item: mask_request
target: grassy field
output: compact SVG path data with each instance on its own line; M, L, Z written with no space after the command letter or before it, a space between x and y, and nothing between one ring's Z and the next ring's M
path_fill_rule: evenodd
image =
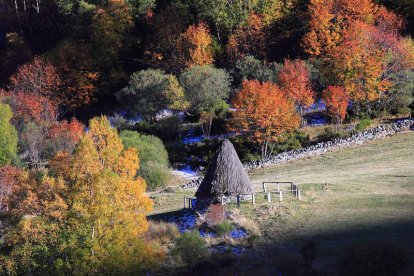
M292 196L286 196L282 203L267 203L258 195L258 205L243 204L237 212L253 221L260 229L260 245L268 248L272 254L299 254L299 247L308 241L315 241L317 248L316 266L334 266L342 249L350 244L369 239L386 240L402 246L407 250L408 256L414 256L414 133L410 132L390 137L354 148L347 149L317 157L311 158L252 172L250 176L255 186L256 191L261 191L262 181L293 181L302 189L302 201L298 201ZM196 190L188 190L154 195L155 214L182 208L182 196L192 196ZM410 272L414 271L411 266ZM414 259L410 257L413 264Z

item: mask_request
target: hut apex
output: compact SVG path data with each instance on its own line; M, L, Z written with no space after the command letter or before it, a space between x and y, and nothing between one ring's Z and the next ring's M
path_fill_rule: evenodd
M206 173L204 178L195 195L198 199L212 199L221 196L232 196L252 194L253 192L252 184L235 150L232 144L229 140L224 140L215 154L213 159Z

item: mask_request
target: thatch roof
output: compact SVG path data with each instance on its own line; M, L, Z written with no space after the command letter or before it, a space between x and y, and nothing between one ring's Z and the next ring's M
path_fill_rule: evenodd
M229 140L224 140L217 151L206 173L202 183L200 185L195 195L198 198L213 198L221 195L230 196L250 194L253 193L252 184L235 150L232 144Z

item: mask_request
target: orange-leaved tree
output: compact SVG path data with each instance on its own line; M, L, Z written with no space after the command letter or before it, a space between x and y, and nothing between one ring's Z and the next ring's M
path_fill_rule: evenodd
M293 100L299 109L303 118L305 108L308 107L314 103L314 93L310 79L310 74L305 61L301 60L296 60L292 61L287 59L285 59L283 68L279 72L278 78L281 87L286 96L287 97Z
M323 92L323 100L326 104L327 110L332 118L334 118L337 124L341 124L346 115L349 99L347 91L344 87L334 86L328 86Z
M235 62L240 59L248 55L251 55L259 59L264 59L266 56L266 40L265 25L263 21L263 16L254 13L250 15L246 26L242 26L238 27L235 31L229 38L226 48L227 55L229 56L231 62Z
M188 51L189 59L187 62L187 67L192 67L196 65L201 66L205 65L212 64L214 60L213 57L212 38L208 27L203 21L197 25L190 25L184 34L184 40L188 45Z
M282 141L298 128L300 123L300 119L298 115L294 104L276 84L268 82L261 83L255 79L250 81L244 81L241 89L236 94L232 102L235 110L229 125L230 129L240 135L245 135L250 141L261 144L261 152L263 156L269 155L269 143Z
M338 44L341 38L341 24L343 20L342 16L336 12L334 8L335 4L335 0L311 0L308 7L310 15L309 23L309 31L304 37L304 47L306 52L314 56L320 56L325 57L327 52Z
M349 93L350 98L356 101L370 101L378 99L388 88L390 84L383 76L386 66L386 53L380 47L376 47L372 42L371 35L375 30L375 27L361 21L355 21L344 33L344 37L342 43L331 52L331 58L332 70L334 74L346 88Z

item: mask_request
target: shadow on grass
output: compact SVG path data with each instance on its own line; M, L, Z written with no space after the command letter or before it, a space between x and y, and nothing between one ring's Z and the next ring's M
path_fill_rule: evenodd
M369 225L338 225L336 229L310 233L301 232L300 229L295 229L290 233L278 237L274 236L263 237L257 245L240 256L227 255L213 256L203 261L190 270L186 271L180 271L179 275L414 275L414 218L410 220L402 220L397 222L381 223ZM169 221L183 215L187 217L191 210L183 210L152 216L151 220Z
M367 266L378 266L378 273L360 271L365 275L414 275L414 218L410 220L404 220L395 222L367 225L343 226L333 230L322 231L315 233L302 233L297 229L281 237L269 237L268 241L260 244L250 256L245 256L250 260L244 264L243 274L253 273L254 269L258 267L262 270L263 274L271 274L276 270L283 275L351 275L342 269L344 262L349 259L349 250L356 248L362 252L357 252L364 261ZM307 261L302 249L311 242L316 246L312 262L312 268L306 265ZM387 273L383 271L393 257L402 264L389 264L400 266L394 269L401 274ZM379 248L365 248L374 245ZM257 258L250 258L256 254ZM358 257L352 256L354 258L359 261ZM353 275L363 275L353 273Z

